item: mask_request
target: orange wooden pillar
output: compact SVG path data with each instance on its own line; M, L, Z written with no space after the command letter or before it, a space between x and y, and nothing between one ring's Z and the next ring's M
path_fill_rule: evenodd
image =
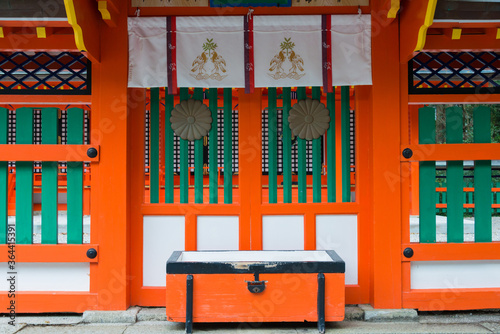
M373 181L373 232L372 273L372 303L375 308L401 308L401 257L400 253L401 237L401 204L400 169L400 77L399 58L399 38L398 19L388 23L385 19L382 1L373 1L372 6L372 72L373 84L372 88L373 136L372 140L373 146L372 156L373 160L372 177Z
M100 145L100 161L93 170L91 187L96 190L91 200L91 204L93 215L91 238L99 244L99 263L91 265L91 276L95 275L97 279L91 289L98 292L98 309L103 310L123 310L129 308L129 292L128 235L129 231L127 166L127 121L128 117L127 98L128 42L127 27L127 2L117 2L118 9L121 14L116 16L116 27L112 28L102 23L100 27L101 51L101 63L93 63L92 74L92 106L93 110L92 125L92 140Z

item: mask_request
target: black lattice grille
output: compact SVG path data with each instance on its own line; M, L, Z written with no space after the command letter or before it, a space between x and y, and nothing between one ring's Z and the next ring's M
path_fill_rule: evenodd
M500 54L493 52L439 52L435 53L427 52L419 52L409 63L409 94L483 94L500 93Z
M15 52L11 53L0 53L0 94L18 94L57 95L91 95L91 65L89 60L81 53L64 52L55 54L44 52L31 53L25 52Z

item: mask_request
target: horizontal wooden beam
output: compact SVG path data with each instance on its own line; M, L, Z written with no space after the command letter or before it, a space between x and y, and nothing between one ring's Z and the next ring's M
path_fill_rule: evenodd
M401 154L401 161L409 162L426 161L460 161L471 160L475 161L480 160L500 160L500 155L499 144L423 144L419 145L415 145L401 146L401 153L406 148L412 149L413 154L411 158L407 159Z
M1 161L80 161L99 162L99 145L45 145L3 144L0 145ZM97 151L97 156L93 158L87 157L87 151L91 148L95 148Z
M189 214L202 215L239 215L241 210L239 204L220 204L216 205L210 204L142 204L142 215L185 215Z
M16 302L16 313L36 313L43 312L50 313L63 312L67 313L69 312L82 313L87 310L92 310L97 308L98 293L80 292L16 292L15 300ZM7 293L2 293L0 296L0 305L7 307L12 299L9 299ZM7 312L4 308L3 313Z
M73 107L80 105L91 105L91 95L4 95L0 94L0 107L4 107L8 108L8 105L16 105L17 108L19 105L33 107L33 105L43 107L58 105L63 109L69 104Z
M415 243L403 244L401 250L401 258L403 262L424 261L430 261L479 260L500 260L500 242L483 243L466 242L462 243L445 243L419 244ZM411 248L414 254L411 258L406 258L403 254L404 249Z
M410 94L408 97L408 102L413 105L430 104L481 104L496 103L500 103L500 94L435 94L431 95L427 94Z
M98 245L94 244L68 245L70 244L45 245L43 244L20 245L16 244L12 245L4 244L0 246L0 258L1 262L7 262L13 260L8 258L12 254L8 251L12 249L15 256L15 263L26 262L36 262L40 263L45 262L53 262L58 263L65 262L69 263L80 262L97 263L99 259L99 249ZM86 252L93 247L97 252L97 256L92 259L88 258Z
M337 203L291 203L269 204L263 204L261 208L261 214L305 214L309 212L313 212L317 214L356 214L360 212L360 207L358 203Z
M417 309L423 311L467 310L478 309L493 309L500 308L500 289L496 288L470 289L462 289L450 288L452 289L432 290L412 290L409 292L403 292L403 307Z
M168 1L162 0L131 0L131 8L156 7L191 7L208 6L209 3L208 0L199 0L195 1L191 0L172 0ZM369 6L369 0L309 0L311 1L303 0L292 0L292 6Z

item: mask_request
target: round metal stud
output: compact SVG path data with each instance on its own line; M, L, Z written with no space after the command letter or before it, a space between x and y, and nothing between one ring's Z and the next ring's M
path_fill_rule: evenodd
M89 158L93 158L97 157L98 152L97 149L92 147L87 150L87 155Z
M86 255L89 259L93 259L97 256L97 252L96 249L92 248L91 248L87 250Z
M402 153L403 157L407 159L410 159L413 155L413 153L411 149L407 148L405 148Z
M406 258L411 258L414 254L414 253L413 249L408 247L409 248L404 249L403 254Z

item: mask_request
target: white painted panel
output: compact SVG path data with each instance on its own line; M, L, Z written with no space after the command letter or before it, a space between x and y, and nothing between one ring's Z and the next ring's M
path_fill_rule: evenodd
M316 248L319 250L326 250L333 249L343 259L346 265L345 278L346 285L358 284L358 224L356 215L316 215Z
M177 261L181 262L250 262L302 262L306 261L331 262L332 258L324 251L230 251L226 252L183 252Z
M197 250L239 250L239 216L197 216Z
M496 260L479 260L477 261L419 261L411 262L411 289L450 289L473 288L500 288L500 261Z
M90 291L90 263L16 263L16 291L71 291L86 292ZM9 285L7 281L8 275L7 263L0 263L1 272L5 274L5 279L0 279L0 291L8 291Z
M172 252L178 250L185 250L185 220L184 216L144 216L143 225L143 286L166 286L166 263Z
M301 215L271 215L267 216L263 216L263 250L304 250L304 217Z

